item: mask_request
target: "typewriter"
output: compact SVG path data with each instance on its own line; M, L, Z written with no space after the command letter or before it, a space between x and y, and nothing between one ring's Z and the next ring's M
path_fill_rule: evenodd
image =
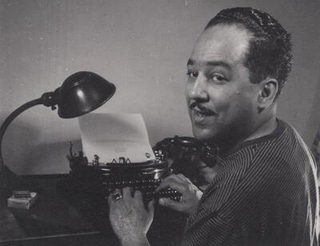
M199 158L203 161L213 166L216 161L217 152L216 148L212 148L208 145L197 142L194 138L174 136L173 138L167 138L157 143L153 149L156 160L149 160L145 162L137 163L132 163L129 158L121 157L117 159L113 159L111 163L101 163L97 154L90 163L81 150L78 154L73 154L72 143L70 146L68 158L70 167L70 171L67 183L64 183L63 192L70 197L75 197L86 203L106 199L111 192L118 188L131 187L135 190L141 191L145 202L162 197L168 197L175 201L179 201L181 197L180 193L172 189L168 189L154 192L164 178L173 173L181 173L188 177L193 183L197 184L197 169L193 162L195 158Z
M156 159L138 163L132 163L129 158L121 157L117 159L113 159L111 163L100 163L97 154L92 162L88 162L86 158L80 150L79 155L74 155L70 149L70 153L68 157L70 165L70 172L69 176L77 185L82 187L81 191L91 197L99 197L102 199L107 198L108 195L116 189L121 189L125 187L130 187L135 190L139 190L143 193L143 197L146 202L161 197L169 197L174 200L179 200L181 195L176 190L168 189L155 193L156 189L163 179L172 173L168 162L160 150L154 152Z

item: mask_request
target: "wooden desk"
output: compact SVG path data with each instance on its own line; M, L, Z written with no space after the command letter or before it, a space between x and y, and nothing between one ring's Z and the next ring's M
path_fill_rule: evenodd
M66 175L38 175L36 176L24 176L25 184L25 189L38 192L38 199L34 206L30 210L8 208L5 206L0 207L0 241L1 245L87 245L118 245L118 241L109 224L107 212L101 215L89 216L88 211L84 214L76 207L72 205L61 195L57 191L57 184L67 177ZM182 231L184 224L182 217L179 215L177 220L171 220L174 218L172 212L163 209L159 207L156 211L155 218L148 236L152 245L176 245ZM170 218L168 224L165 219L166 217Z

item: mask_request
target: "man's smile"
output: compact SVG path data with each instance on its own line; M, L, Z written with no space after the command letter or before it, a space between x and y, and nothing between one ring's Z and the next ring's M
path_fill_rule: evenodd
M194 123L199 124L203 124L213 117L217 116L217 114L215 111L211 109L195 103L189 106L192 116Z

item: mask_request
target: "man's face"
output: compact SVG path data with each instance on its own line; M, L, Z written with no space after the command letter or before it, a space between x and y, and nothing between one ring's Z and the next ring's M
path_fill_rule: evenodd
M216 25L204 31L199 38L195 46L188 62L188 79L186 87L186 96L194 135L198 140L203 141L213 139L219 143L224 140L240 141L249 136L254 126L257 114L257 107L256 102L258 97L259 85L251 83L249 77L249 71L244 65L244 60L248 47L251 34L244 29L240 29L234 25Z

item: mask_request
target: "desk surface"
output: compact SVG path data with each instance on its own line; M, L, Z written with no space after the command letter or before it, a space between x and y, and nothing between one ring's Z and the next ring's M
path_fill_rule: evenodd
M38 192L38 200L29 210L8 208L5 206L0 207L0 242L12 245L12 241L16 245L34 245L40 242L43 245L118 245L118 242L110 227L106 213L100 216L98 214L99 220L98 222L96 216L92 220L89 213L84 214L76 207L72 205L62 196L57 191L57 183L66 178L66 175L38 175L34 176L23 176L28 190ZM172 223L172 215L170 212L158 209L155 215L155 219L148 235L152 245L176 245L179 235L183 228L180 217L178 223ZM166 223L164 217L171 217L171 222Z

